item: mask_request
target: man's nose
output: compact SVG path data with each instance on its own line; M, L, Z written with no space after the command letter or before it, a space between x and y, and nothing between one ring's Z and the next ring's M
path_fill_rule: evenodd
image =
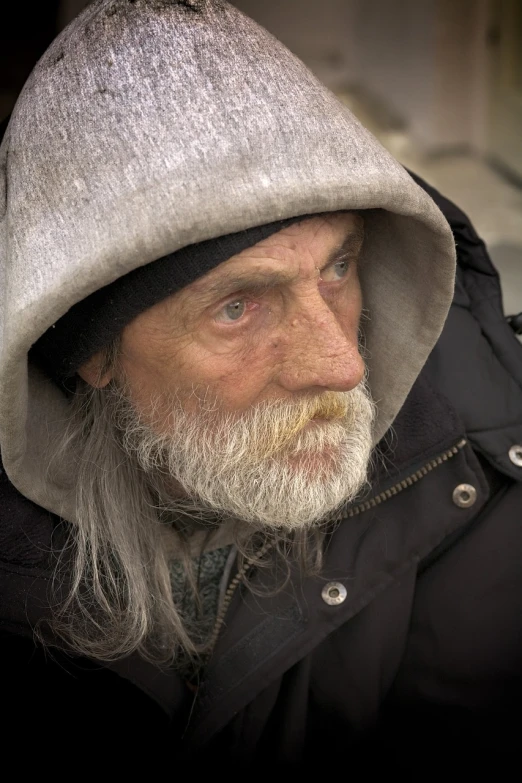
M285 334L286 351L279 377L280 384L289 391L350 391L358 385L364 377L365 365L359 351L358 331L359 312L349 312L339 318L328 306L319 294L314 299L301 306L293 312L286 325Z

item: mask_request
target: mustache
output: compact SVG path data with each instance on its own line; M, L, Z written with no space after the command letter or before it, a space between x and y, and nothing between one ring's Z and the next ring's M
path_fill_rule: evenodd
M187 412L182 398L169 395L165 398L153 400L145 420L137 412L129 396L122 394L117 418L120 431L132 435L136 424L164 436L167 444L188 428L198 426L198 440L202 453L207 451L228 460L238 460L243 465L251 460L263 460L313 451L340 442L351 429L367 404L369 393L366 378L356 388L346 392L325 391L321 394L278 400L265 400L241 412L222 411L220 401L209 388L192 391L199 403L195 411ZM305 429L313 420L322 420L322 426L311 429Z
M240 417L242 426L247 425L251 434L249 445L250 455L267 459L289 451L294 451L301 435L308 424L315 419L319 419L340 425L344 428L348 427L353 423L362 389L358 387L350 392L326 392L319 396L293 400L279 401L262 403ZM228 424L234 430L240 426L238 420L231 418Z

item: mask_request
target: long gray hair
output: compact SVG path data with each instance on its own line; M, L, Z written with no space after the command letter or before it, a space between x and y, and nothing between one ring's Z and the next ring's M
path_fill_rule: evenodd
M51 472L54 457L64 453L76 453L76 524L69 525L69 545L65 548L56 571L56 586L67 584L67 595L55 611L52 630L77 652L101 661L112 661L137 651L145 658L159 665L169 665L176 657L196 659L203 652L196 631L173 600L169 568L169 546L166 534L176 539L176 557L182 561L188 591L192 591L197 603L197 581L190 530L186 523L188 510L185 502L167 504L135 456L121 445L124 435L118 423L121 393L112 383L104 389L96 389L79 380L76 391L70 402L70 417L62 439L53 445L50 463ZM238 569L250 564L254 570L278 561L279 587L284 587L292 563L298 563L303 572L311 573L320 571L324 530L320 527L288 533L231 523L231 538L237 549ZM199 524L207 524L208 535L202 537L202 549L217 527L200 515ZM111 348L108 361L113 361L116 348Z

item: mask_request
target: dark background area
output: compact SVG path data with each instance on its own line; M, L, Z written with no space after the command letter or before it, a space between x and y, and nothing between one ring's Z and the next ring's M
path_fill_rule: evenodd
M11 5L7 11L0 11L0 121L9 113L16 98L36 62L43 53L58 31L59 0L41 0L41 2L28 2Z

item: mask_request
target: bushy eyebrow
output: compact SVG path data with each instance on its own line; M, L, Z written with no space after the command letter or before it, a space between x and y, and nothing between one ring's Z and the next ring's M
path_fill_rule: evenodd
M223 273L219 278L212 282L208 282L198 290L190 291L190 303L196 302L203 306L235 292L247 291L255 296L276 287L291 283L295 277L293 273L280 270L272 272L266 271L252 271L246 270L240 273L236 272ZM361 225L349 231L342 243L331 250L325 263L321 268L321 271L340 258L346 256L355 257L360 253L364 238L364 231Z
M354 229L349 232L339 247L335 248L331 253L325 266L332 262L341 254L347 253L345 254L352 256L357 256L361 251L364 240L364 230L363 226L357 225Z

